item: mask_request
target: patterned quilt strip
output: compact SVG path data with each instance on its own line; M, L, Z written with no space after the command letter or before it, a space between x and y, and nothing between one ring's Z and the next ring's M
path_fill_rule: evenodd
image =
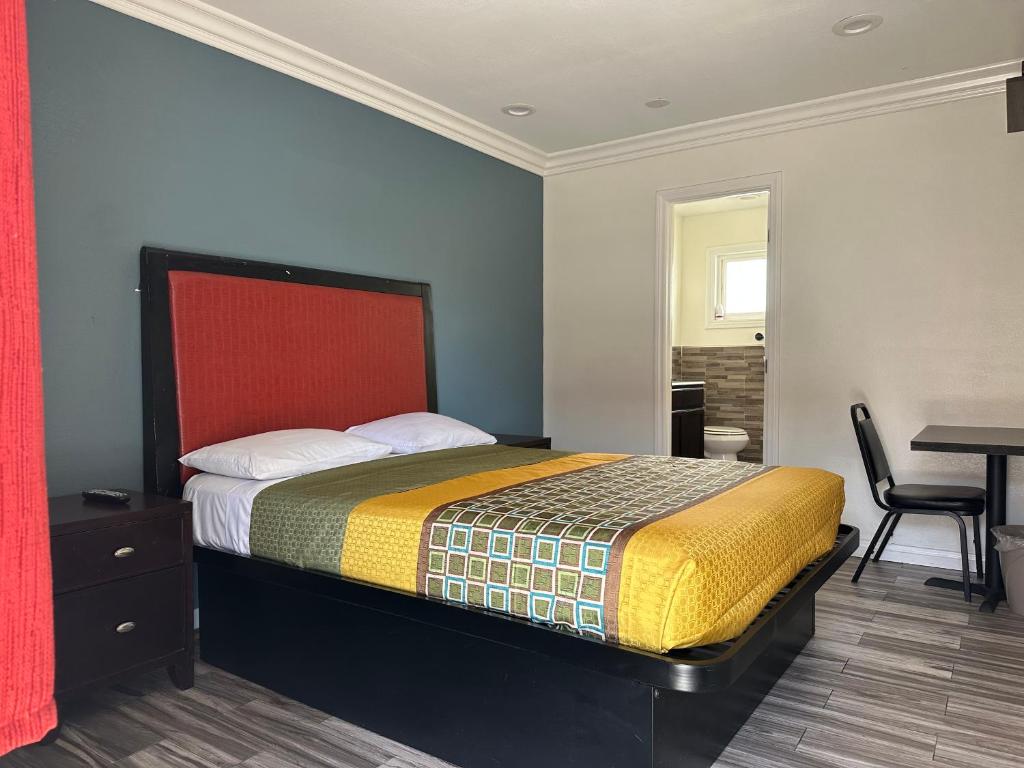
M649 523L681 511L771 469L742 462L718 462L654 456L632 456L624 459L528 482L439 506L425 521L421 543L417 590L427 596L506 613L605 640L616 641L619 577L624 548L632 533Z

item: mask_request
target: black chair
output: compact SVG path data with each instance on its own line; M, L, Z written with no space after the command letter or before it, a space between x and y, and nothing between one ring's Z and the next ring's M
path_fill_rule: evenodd
M965 517L971 517L973 521L975 554L979 581L984 578L979 517L985 510L985 492L982 488L949 485L895 484L878 433L865 403L851 405L850 412L873 498L878 506L886 512L851 580L856 583L884 531L886 531L873 560L878 561L904 514L944 515L955 519L960 529L964 599L970 603L972 594ZM883 481L888 484L880 497L878 487Z

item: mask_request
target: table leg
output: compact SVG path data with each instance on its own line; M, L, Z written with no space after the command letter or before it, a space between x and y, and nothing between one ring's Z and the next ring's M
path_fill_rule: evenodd
M989 613L994 612L998 604L1004 597L1004 587L998 553L995 549L995 538L991 531L993 527L1004 525L1006 518L1007 455L988 455L986 459L986 546L985 579L987 590L987 597L980 609Z

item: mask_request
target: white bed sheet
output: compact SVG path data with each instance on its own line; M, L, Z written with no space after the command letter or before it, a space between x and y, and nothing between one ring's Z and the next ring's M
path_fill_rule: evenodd
M254 499L260 491L286 479L260 480L241 479L206 473L191 476L183 489L183 498L193 503L193 536L195 544L246 556L250 556L249 537L251 515Z

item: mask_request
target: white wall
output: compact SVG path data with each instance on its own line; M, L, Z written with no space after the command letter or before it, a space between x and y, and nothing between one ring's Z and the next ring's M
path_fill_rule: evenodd
M768 210L767 206L686 216L682 211L685 205L676 208L673 238L674 252L671 293L673 315L671 326L674 346L702 347L707 346L750 346L760 344L753 338L757 332L764 332L764 326L741 328L707 328L708 260L707 252L712 247L766 242L768 227Z
M733 142L549 177L545 181L545 426L558 448L651 452L653 444L655 197L657 190L781 170L782 270L780 456L783 463L826 467L847 477L847 521L860 526L866 541L880 516L870 501L848 414L848 405L863 398L872 406L898 480L984 483L984 457L909 452L909 440L927 422L1024 426L1024 134L1005 133L1005 101L1000 95ZM955 551L956 529L950 521L905 519L893 544ZM1010 521L1024 522L1024 461L1010 458ZM893 550L894 554L912 560L921 552Z

